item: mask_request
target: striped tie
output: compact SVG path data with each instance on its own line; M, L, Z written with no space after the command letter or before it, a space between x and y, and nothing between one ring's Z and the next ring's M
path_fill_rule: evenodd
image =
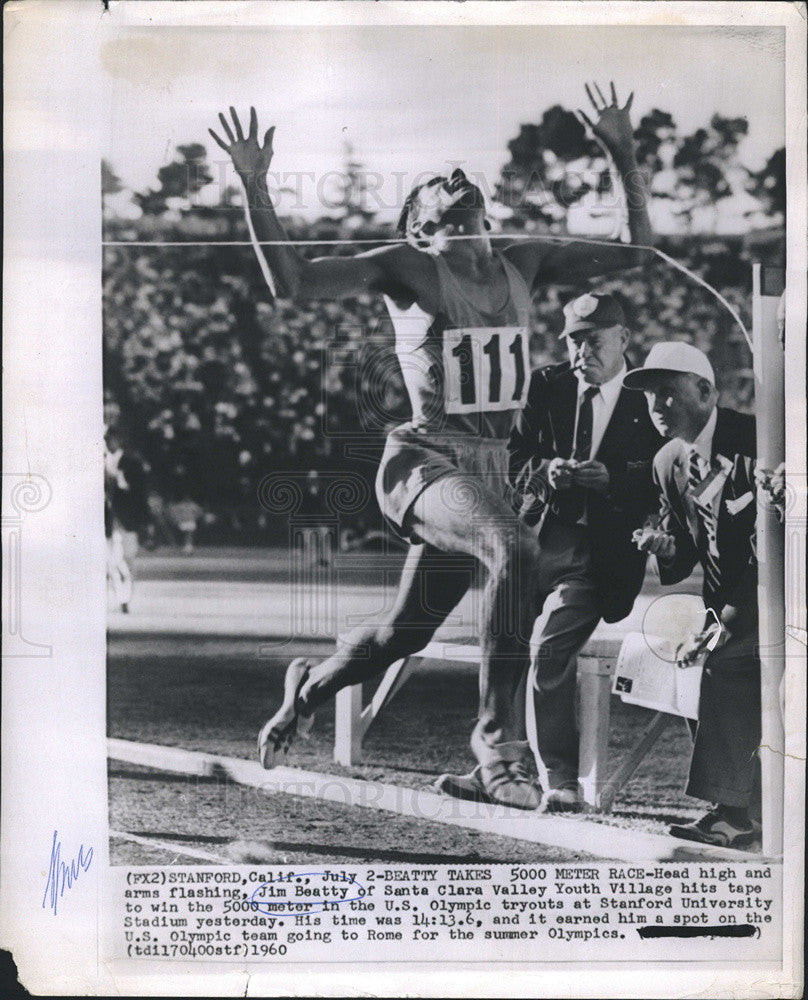
M702 472L700 456L693 448L690 452L688 485L703 532L703 537L700 544L706 586L712 594L717 594L720 588L721 579L719 565L719 557L717 543L717 520L711 504L702 502L695 493L706 477Z

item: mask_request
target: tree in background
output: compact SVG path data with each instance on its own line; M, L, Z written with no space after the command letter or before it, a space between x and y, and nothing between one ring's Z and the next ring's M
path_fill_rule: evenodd
M345 141L343 148L343 164L342 175L337 184L338 191L336 208L340 218L351 226L362 226L372 221L376 211L369 206L368 200L366 171L362 162L358 159L354 146L350 141Z
M105 159L101 159L101 199L102 211L104 218L117 216L121 207L116 196L126 190L120 178L110 162Z
M668 148L673 141L676 133L676 127L673 117L668 113L655 108L646 115L642 117L634 134L637 147L637 159L639 164L647 169L651 175L658 173L663 168L665 161L664 151Z
M676 172L679 214L684 218L688 231L694 228L694 214L700 209L710 211L715 219L718 203L729 196L739 187L738 174L742 170L737 161L738 142L748 131L748 121L744 118L726 118L717 114L712 117L708 128L701 128L681 141L673 158L673 167Z
M102 158L101 163L101 184L102 200L109 195L114 195L121 192L124 188L120 179L111 164L107 160Z
M749 171L749 190L751 194L766 206L767 213L771 216L774 224L785 225L786 211L786 171L785 148L780 148L771 155L762 169L757 172Z
M523 124L518 135L507 144L511 159L503 168L495 192L496 200L511 211L511 222L519 227L539 223L554 229L564 221L568 209L591 191L609 190L609 171L604 151L596 141L587 138L586 130L575 114L555 104L544 113L539 124Z
M184 210L192 207L196 193L214 180L206 160L207 154L206 148L200 142L176 146L179 156L170 163L160 168L157 175L160 187L156 190L150 189L142 193L136 193L133 197L145 215L160 215L172 207L169 200L176 200Z
M708 125L682 137L672 115L656 107L641 119L635 131L639 164L647 173L652 198L651 211L663 225L656 227L682 233L716 231L720 203L731 196L748 201L750 193L770 205L769 190L777 198L777 153L760 175L751 176L738 160L738 145L748 131L747 119L714 115ZM512 225L531 228L546 228L552 231L577 231L582 209L588 210L595 234L598 214L616 214L617 206L603 197L612 190L608 162L599 144L587 138L584 128L573 113L557 105L545 112L539 124L522 124L518 135L507 144L511 160L503 167L495 198L510 211ZM739 220L752 213L741 208L738 212Z

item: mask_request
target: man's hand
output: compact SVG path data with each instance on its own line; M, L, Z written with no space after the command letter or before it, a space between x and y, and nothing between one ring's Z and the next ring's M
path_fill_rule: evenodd
M567 490L571 488L573 484L573 470L575 463L570 460L557 457L551 460L547 469L547 478L552 488L556 490Z
M654 555L663 560L668 561L673 559L676 553L676 548L674 536L668 533L655 528L646 527L636 530L631 538L639 550Z
M756 484L770 506L774 508L780 521L784 521L785 507L785 463L781 463L774 471L763 468L756 468L754 475Z
M612 104L608 104L597 84L592 83L597 95L597 100L588 84L584 86L593 108L597 113L597 119L594 123L581 108L578 113L591 130L595 137L612 156L618 165L634 155L634 143L633 130L629 114L634 96L632 92L623 108L619 106L614 84L610 83Z
M240 121L233 107L230 107L235 137L223 113L219 113L219 119L229 144L222 140L213 130L209 129L210 134L219 146L229 154L237 171L243 180L257 175L262 177L266 175L273 156L272 146L275 127L269 128L265 134L263 144L259 146L257 115L253 106L250 110L250 122L248 134L245 139Z
M720 638L716 638L716 625L695 634L680 645L676 652L676 663L679 668L686 668L696 665L701 655L711 643L711 640L716 640L716 645L720 642Z
M580 486L604 494L608 492L610 481L609 472L604 464L595 459L575 464L572 471L574 485Z

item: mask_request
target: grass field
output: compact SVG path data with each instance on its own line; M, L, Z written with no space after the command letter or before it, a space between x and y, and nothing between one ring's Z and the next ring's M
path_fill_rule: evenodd
M330 646L322 637L290 643L277 627L285 621L283 557L247 558L237 553L183 559L169 554L147 557L136 564L136 588L130 616L111 614L108 654L108 733L113 737L254 759L256 734L280 696L285 667L293 655L325 656ZM246 847L265 860L346 862L561 861L587 857L585 823L570 817L581 826L581 852L542 847L426 821L286 795L272 796L215 779L187 778L110 761L110 828L146 838L152 846L111 838L112 863L143 864L195 861L183 848L228 860L240 857ZM296 741L286 763L311 770L426 789L442 771L467 771L474 763L467 743L477 712L477 673L473 667L425 660L368 733L362 765L347 769L333 763L333 707L321 709L310 741ZM674 720L616 801L613 814L596 821L660 832L672 821L697 815L700 805L682 794L689 756L689 738L682 720ZM395 578L387 560L370 559L353 566L356 578L343 586L337 612L339 621L386 606ZM610 752L614 762L650 717L649 711L613 700ZM449 634L468 633L470 609L461 605ZM656 594L651 580L642 601L646 607Z

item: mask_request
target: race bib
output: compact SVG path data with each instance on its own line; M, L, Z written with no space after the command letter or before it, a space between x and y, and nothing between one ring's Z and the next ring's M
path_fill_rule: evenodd
M488 327L445 330L443 338L443 362L445 377L445 409L448 414L488 412L523 408L526 402L529 367L528 336L526 327Z

